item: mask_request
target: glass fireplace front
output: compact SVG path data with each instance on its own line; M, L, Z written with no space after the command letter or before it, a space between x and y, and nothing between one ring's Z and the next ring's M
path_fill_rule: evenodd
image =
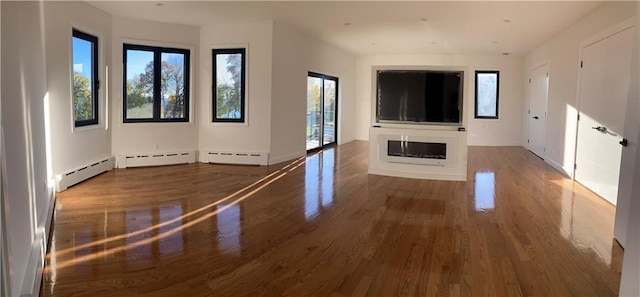
M421 142L405 141L388 140L388 146L387 155L395 157L420 158L425 159L446 159L446 148L447 144L445 143Z

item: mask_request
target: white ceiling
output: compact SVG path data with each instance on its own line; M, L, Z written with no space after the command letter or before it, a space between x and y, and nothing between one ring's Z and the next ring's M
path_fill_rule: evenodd
M358 55L383 54L482 54L499 55L505 52L515 55L525 55L602 4L601 1L475 1L468 2L452 1L266 1L90 1L89 3L114 15L131 18L200 26L273 20L293 26L321 40Z

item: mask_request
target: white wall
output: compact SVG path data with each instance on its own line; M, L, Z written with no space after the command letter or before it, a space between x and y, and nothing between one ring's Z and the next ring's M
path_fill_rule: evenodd
M547 140L545 160L568 174L572 174L575 157L575 146L577 123L577 90L580 56L580 43L606 29L634 16L635 10L635 2L607 2L590 14L581 19L575 24L529 54L525 57L523 82L527 82L529 71L545 63L549 63L549 88L547 126ZM523 144L526 145L526 138L528 134L527 122L523 122ZM528 107L528 88L524 88L525 102L524 106ZM525 107L522 115L526 113Z
M105 100L108 87L106 77L106 66L111 64L111 16L104 12L83 2L54 2L48 1L44 3L47 56L47 74L50 108L51 154L56 157L51 159L53 175L64 173L105 158L111 155L111 130L106 128L107 117ZM99 53L99 78L101 82L98 111L99 125L74 129L71 89L72 74L71 65L72 51L71 47L72 27L98 37Z
M198 51L199 39L199 28L191 26L128 19L114 16L112 23L112 57L110 98L111 102L112 152L114 156L125 153L166 152L185 150L197 150L198 146L197 118L196 107L199 97L197 76L194 75L199 67ZM123 42L146 45L190 49L191 63L190 122L186 123L123 123Z
M46 235L43 231L45 224L47 210L51 203L50 189L45 187L47 178L45 152L44 97L47 91L43 14L42 2L10 2L2 1L2 8L2 74L3 86L1 95L2 99L2 125L5 139L6 169L6 176L7 187L2 189L7 197L4 203L8 245L11 269L11 295L15 296L36 294L39 285L38 270L42 268L46 246Z
M489 145L502 146L521 145L522 141L522 83L521 77L522 69L522 58L514 56L484 56L462 55L385 55L381 56L365 56L357 58L356 79L356 92L357 96L356 117L356 139L367 140L372 122L371 116L372 110L372 66L411 66L438 67L449 66L462 67L466 69L465 78L466 91L464 101L464 111L465 123L468 134L468 145ZM499 120L474 119L474 101L475 83L474 74L476 70L500 70Z
M201 151L208 150L226 150L256 152L269 152L270 148L272 61L272 22L260 22L262 23L231 24L223 26L207 26L200 28L200 64L198 70L200 85L200 97L198 101L199 148ZM213 48L243 47L247 46L246 69L247 74L246 83L247 94L246 101L248 111L245 115L246 123L212 123L212 75L212 67L211 52Z
M275 22L274 27L273 47L272 96L271 153L270 164L288 160L306 154L306 119L307 75L309 71L338 77L338 143L342 144L353 140L355 129L355 96L354 92L355 72L355 56L309 37L287 25Z

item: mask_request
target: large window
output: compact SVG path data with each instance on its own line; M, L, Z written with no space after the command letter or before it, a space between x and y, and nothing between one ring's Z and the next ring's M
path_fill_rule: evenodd
M475 71L475 118L484 119L498 119L499 103L499 71Z
M326 146L335 144L337 139L337 118L338 96L338 78L317 73L309 72L307 80L307 108L306 117L307 121L306 134L307 150L310 151L319 149Z
M74 29L72 33L72 61L73 77L72 85L73 117L75 127L78 127L98 124L98 98L99 90L98 67L98 38Z
M189 122L189 86L190 50L181 49L145 46L140 45L124 44L124 122Z
M212 49L213 77L213 113L212 122L230 122L245 123L245 78L246 74L245 67L245 55L246 51L243 47L233 49Z

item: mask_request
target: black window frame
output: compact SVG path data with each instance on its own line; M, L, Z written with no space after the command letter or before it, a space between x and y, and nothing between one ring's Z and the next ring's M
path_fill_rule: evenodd
M220 48L218 49L212 49L212 100L212 117L211 121L214 123L246 123L246 78L247 74L246 69L246 48ZM217 56L219 54L241 54L241 69L242 73L241 78L241 88L240 95L241 99L240 118L217 118Z
M190 88L191 84L190 69L190 49L186 49L166 47L152 46L127 43L123 43L123 123L165 123L190 122ZM154 75L153 98L153 103L152 118L127 118L127 50L136 50L153 52L154 56ZM162 69L161 65L163 53L183 54L185 62L184 69L184 93L185 97L184 104L184 118L161 118L161 106L162 98L160 98L161 80L161 75Z
M475 100L474 107L475 105L474 116L475 119L499 119L499 104L500 82L500 71L496 70L476 70L475 73ZM495 97L496 105L495 116L479 116L478 113L478 74L496 74L496 99Z
M92 66L92 81L90 82L93 87L92 89L93 109L92 107L93 114L93 118L88 120L75 120L75 106L73 90L71 96L73 109L72 110L72 115L74 122L74 127L81 127L99 124L99 93L100 88L99 69L99 41L98 37L74 28L72 30L72 38L78 38L91 43L92 47L91 68ZM72 91L73 89L73 41L72 43L72 53L71 62L72 70L71 77Z

